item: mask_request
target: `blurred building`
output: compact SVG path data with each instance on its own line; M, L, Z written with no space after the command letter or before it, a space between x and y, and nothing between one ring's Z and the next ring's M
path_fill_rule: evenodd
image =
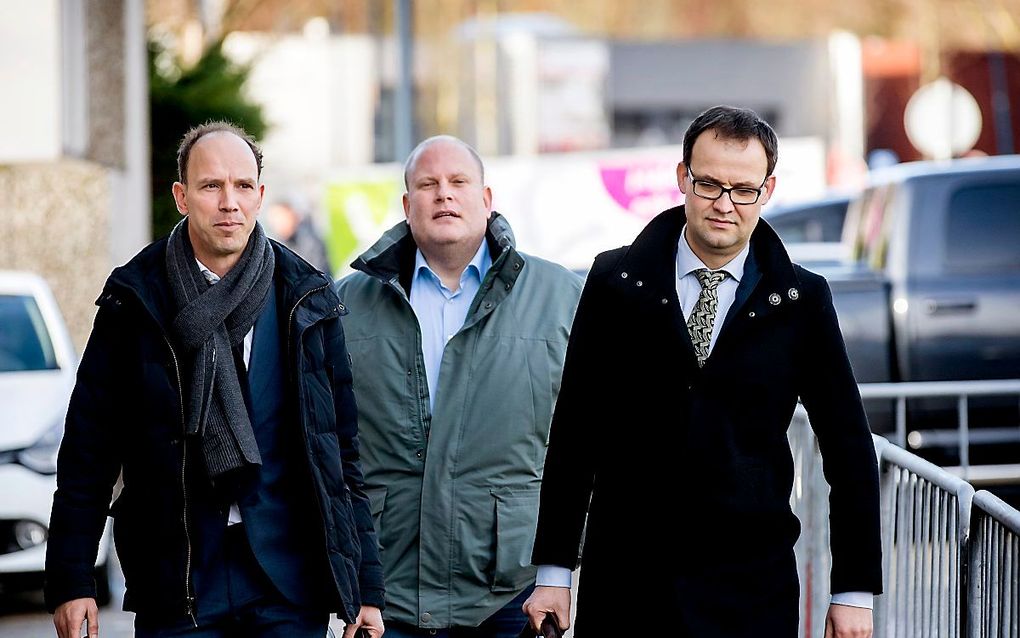
M144 5L143 0L33 0L0 0L4 19L0 24L0 85L6 87L0 105L0 269L31 270L44 276L52 288L78 347L84 346L94 316L96 299L111 268L125 261L148 241L150 223L147 76Z

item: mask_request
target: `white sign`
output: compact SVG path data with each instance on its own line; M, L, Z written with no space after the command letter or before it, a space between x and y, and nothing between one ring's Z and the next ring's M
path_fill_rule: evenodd
M944 77L920 88L910 99L905 110L904 121L907 135L912 144L925 155L934 159L946 159L961 155L973 148L981 132L982 124L980 109L975 99L967 90Z

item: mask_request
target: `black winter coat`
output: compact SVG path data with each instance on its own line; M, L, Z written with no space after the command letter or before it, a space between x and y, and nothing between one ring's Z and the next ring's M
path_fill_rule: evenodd
M46 562L46 602L51 610L69 599L96 596L92 567L108 512L114 516L115 540L127 582L125 609L162 616L193 612L192 553L195 540L195 510L208 503L199 441L183 438L183 353L168 336L174 310L165 269L166 239L151 244L124 266L114 269L99 300L94 327L81 361L68 412L58 462L58 486L52 512ZM383 607L383 578L368 500L364 495L351 371L340 318L346 311L332 290L331 281L284 247L273 241L276 263L274 277L284 349L290 422L299 424L310 493L316 520L299 543L320 547L329 609L348 619L355 618L362 603ZM112 509L109 502L119 474L124 487Z
M786 432L799 398L806 407L822 451L825 475L831 487L831 591L881 591L878 474L873 444L825 280L791 263L776 233L761 220L751 237L751 248L737 295L708 361L699 369L675 289L676 246L686 219L681 206L657 216L630 246L599 255L589 275L574 319L548 450L533 563L575 567L587 514L576 625L579 638L609 634L612 626L650 636L793 636L797 629L798 584L793 549L801 527L789 507L794 468Z

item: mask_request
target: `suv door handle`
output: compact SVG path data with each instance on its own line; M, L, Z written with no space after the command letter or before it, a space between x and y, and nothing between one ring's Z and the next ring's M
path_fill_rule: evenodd
M932 315L958 314L974 312L977 308L977 300L974 298L929 298L924 300L924 307L927 314Z

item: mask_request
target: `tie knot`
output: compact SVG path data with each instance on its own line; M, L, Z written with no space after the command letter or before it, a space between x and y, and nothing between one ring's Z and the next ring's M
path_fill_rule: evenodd
M695 271L695 273L703 289L713 290L727 277L727 273L724 271L711 271L707 269L700 269Z

